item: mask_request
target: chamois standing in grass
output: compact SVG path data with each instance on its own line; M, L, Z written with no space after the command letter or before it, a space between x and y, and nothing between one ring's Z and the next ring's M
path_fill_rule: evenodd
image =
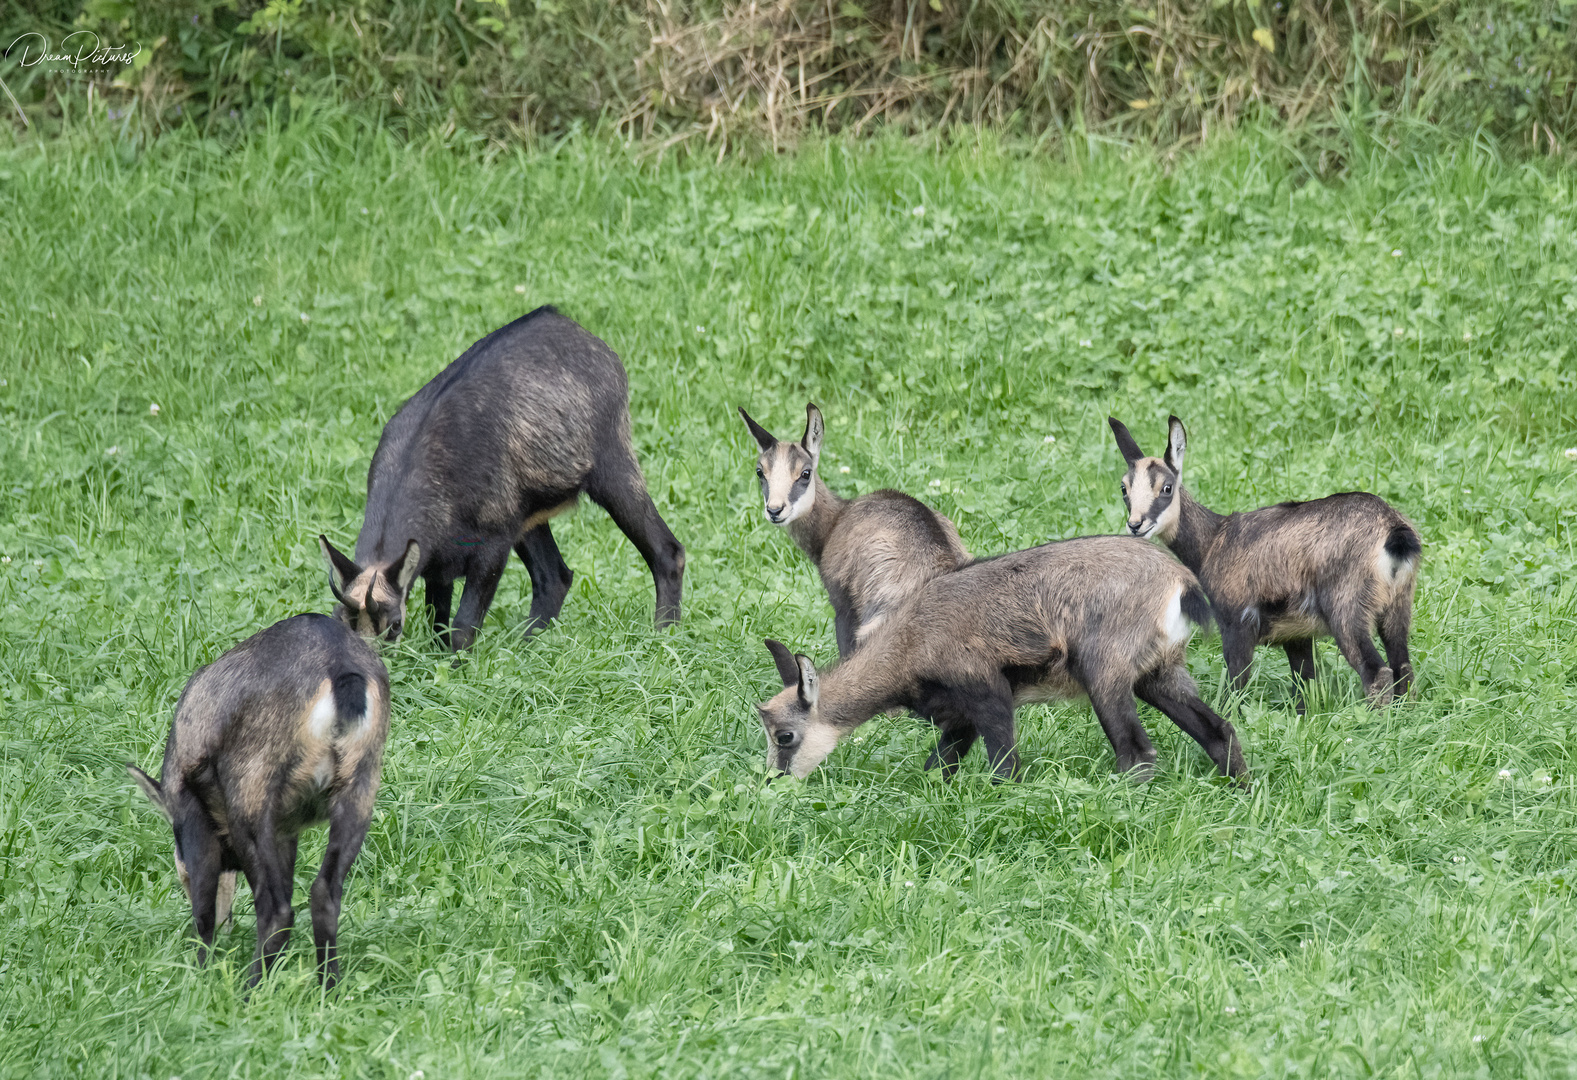
M254 986L286 946L295 917L291 904L299 832L327 820L330 839L309 897L320 978L330 985L339 977L337 938L344 880L364 841L376 796L389 720L389 688L386 668L363 640L333 618L308 614L281 621L235 646L192 676L177 703L158 781L128 762L127 770L173 826L177 874L190 902L204 964L218 922L229 921L237 870L244 873L253 892L257 917L257 949L248 977Z
M423 576L434 627L456 652L469 647L485 618L512 549L526 564L533 586L527 634L544 627L561 609L573 579L547 523L575 506L582 491L605 509L646 560L656 585L655 623L660 628L679 620L685 551L654 507L633 449L625 369L608 345L550 307L540 308L478 341L406 402L385 427L369 471L367 508L352 560L319 537L341 618L365 636L400 636L408 593L415 576ZM467 583L452 626L450 622L454 582L463 576Z
M1222 773L1245 782L1246 770L1234 728L1201 700L1186 667L1186 643L1194 626L1209 622L1210 606L1193 573L1152 546L1117 537L1084 537L983 560L928 581L848 659L820 675L809 658L768 640L785 689L758 709L768 737L768 767L804 778L850 732L878 712L901 706L931 720L941 731L925 768L941 767L950 775L978 737L998 778L1011 778L1018 770L1014 715L1016 704L1086 694L1115 752L1117 770L1148 780L1156 755L1137 713L1135 695L1164 713L1200 744Z
M756 467L768 520L782 527L817 567L835 612L835 632L840 657L846 658L925 582L965 564L971 559L950 519L902 492L883 489L847 501L833 493L820 478L818 467L824 432L823 416L814 404L808 404L805 432L798 442L779 440L738 409L760 450Z
M1160 539L1198 576L1217 613L1226 668L1237 691L1246 685L1256 644L1282 645L1298 683L1297 710L1305 711L1304 685L1315 680L1313 639L1331 635L1376 707L1387 705L1396 691L1407 693L1414 678L1408 647L1416 575L1422 547L1418 533L1406 519L1378 496L1360 492L1339 493L1308 502L1293 502L1222 516L1197 503L1180 483L1188 436L1181 421L1172 415L1164 458L1145 457L1126 427L1114 418L1108 420L1128 469L1121 483L1130 534ZM1388 657L1383 661L1372 640L1378 630Z

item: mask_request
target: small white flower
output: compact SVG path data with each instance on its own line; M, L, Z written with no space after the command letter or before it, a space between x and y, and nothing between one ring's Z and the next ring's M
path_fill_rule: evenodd
M1564 455L1568 460L1577 461L1577 447L1571 447L1564 450ZM0 385L4 385L4 381L0 379Z
M310 321L310 317L306 312L300 313L300 318L303 323L307 323Z
M44 566L44 561L41 559L36 559L33 564L35 568L41 570Z
M120 454L120 449L118 445L113 445L105 451L106 456L114 456Z
M933 479L929 482L929 486L933 488L940 488L943 482L939 479Z
M1473 1036L1472 1041L1475 1043L1481 1043L1485 1040L1485 1036L1482 1034L1477 1034Z
M849 474L851 470L849 466L840 466L839 471L842 474Z
M924 205L916 205L911 210L911 215L916 218L924 218L926 211Z
M1348 737L1344 739L1344 743L1349 744L1353 742L1352 737Z
M261 307L263 303L263 298L261 294L253 296L252 303L254 307Z
M1473 339L1473 335L1471 331L1464 331L1462 338L1463 342L1471 342Z
M1502 768L1497 775L1502 780L1507 780L1511 778L1512 774L1511 770Z
M0 565L9 565L12 560L10 556L6 555L7 556L0 556Z
M1227 1014L1230 1015L1236 1014L1237 1010L1235 1006L1226 1006L1223 1011Z
M1300 940L1300 949L1306 949L1309 945L1309 940Z
M527 290L527 286L524 284L518 284L514 286L515 293L524 295Z
M371 213L367 207L361 207L359 211L361 215L368 215Z
M0 378L0 387L8 386L8 380Z
M704 335L707 332L704 326L698 324L695 327L695 333Z
M905 881L904 883L905 887L911 888L915 885L913 881Z
M1093 345L1092 339L1081 339L1079 343L1080 347L1089 348Z
M1393 249L1391 252L1391 256L1394 258L1398 258L1402 257L1403 253L1401 249Z
M1453 856L1451 860L1453 864L1460 864L1465 863L1466 860L1464 856L1456 855L1458 856Z
M1393 336L1397 338L1405 337L1407 331L1402 327L1395 327L1393 330Z
M160 411L160 406L156 403L150 403L149 410L149 414L155 416L159 415Z
M1043 442L1045 444L1052 444L1057 441L1055 435L1048 434L1044 437Z

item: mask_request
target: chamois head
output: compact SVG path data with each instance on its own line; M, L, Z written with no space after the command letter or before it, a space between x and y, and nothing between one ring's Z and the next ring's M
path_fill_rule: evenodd
M803 779L830 753L842 736L842 731L822 718L818 710L819 678L809 657L793 654L780 642L769 639L764 643L772 654L785 689L757 708L768 738L767 759L768 767Z
M204 813L191 799L186 806L172 805L172 800L160 783L133 763L127 762L126 769L143 793L163 815L174 831L174 861L178 879L189 902L192 902L191 877L182 840L184 822L178 818L180 814ZM220 874L216 900L216 909L220 922L229 921L236 887L236 875L234 871L225 871Z
M756 470L761 486L766 517L774 524L785 525L806 513L813 504L815 496L814 476L824 435L824 421L816 405L807 403L806 431L798 443L780 441L759 425L740 407L739 411L760 449Z
M420 564L421 554L417 540L409 539L404 555L383 567L363 568L332 546L325 536L319 535L320 547L329 570L330 587L339 602L334 609L334 617L365 639L385 638L392 642L400 637L405 619L407 594Z
M1186 432L1182 423L1176 416L1170 416L1167 446L1163 458L1146 457L1121 421L1109 417L1109 423L1128 469L1121 483L1123 499L1128 508L1127 527L1129 534L1143 538L1155 537L1168 544L1176 536L1181 510L1181 470L1186 450Z

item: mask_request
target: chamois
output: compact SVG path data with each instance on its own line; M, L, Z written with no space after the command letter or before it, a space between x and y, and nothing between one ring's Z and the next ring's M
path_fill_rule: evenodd
M849 500L838 497L824 484L817 469L825 431L822 415L814 404L808 404L805 433L799 442L780 441L755 422L741 406L740 413L760 449L756 468L768 521L786 528L792 539L817 567L835 612L835 632L840 658L846 658L926 581L966 564L970 559L951 520L904 493L883 489Z
M1376 495L1350 491L1307 502L1286 502L1257 510L1220 515L1196 502L1180 483L1188 436L1181 421L1172 415L1164 458L1145 457L1126 427L1113 417L1108 419L1127 468L1122 484L1129 534L1160 539L1198 576L1218 615L1225 665L1237 691L1246 685L1256 644L1282 645L1298 683L1297 711L1305 712L1303 685L1315 679L1313 639L1329 634L1359 676L1372 704L1383 708L1398 689L1407 694L1414 678L1408 648L1412 601L1422 546L1417 530L1399 513ZM1372 640L1378 629L1388 657L1383 661Z
M295 917L291 904L299 832L323 821L330 823L327 850L309 896L320 979L331 985L339 976L337 936L344 880L364 841L376 796L389 720L389 683L385 667L364 641L335 619L309 613L281 621L238 644L192 676L177 702L158 781L130 762L126 769L173 827L176 871L191 905L200 944L197 961L204 964L218 922L229 921L237 870L244 873L253 892L257 917L257 948L248 979L254 986L286 946Z
M925 765L951 774L978 737L998 779L1017 774L1014 711L1018 703L1087 694L1115 753L1118 771L1148 780L1156 755L1135 708L1135 694L1162 712L1200 744L1221 772L1245 783L1246 771L1234 728L1199 699L1184 658L1191 629L1210 620L1210 606L1194 575L1154 547L1117 537L1083 537L983 560L926 582L853 656L820 675L809 658L768 640L785 689L758 708L768 739L768 767L804 778L852 730L880 711L906 706L940 728L938 742Z
M385 427L369 471L367 508L352 560L319 537L341 618L365 636L400 636L410 584L422 575L435 629L457 653L471 645L484 620L512 548L531 573L532 596L527 635L547 625L561 610L573 577L552 536L548 519L574 508L582 491L605 509L646 560L656 585L655 624L660 628L679 620L685 550L660 517L649 494L632 446L626 370L606 344L550 307L540 308L478 341L407 401ZM449 625L454 581L467 579L454 624Z

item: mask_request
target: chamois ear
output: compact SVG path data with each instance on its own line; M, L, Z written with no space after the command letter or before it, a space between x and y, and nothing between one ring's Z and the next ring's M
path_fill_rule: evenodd
M167 820L173 822L173 817L167 804L160 784L134 764L127 762L126 767L127 771L138 784L145 796L157 807Z
M1169 417L1168 443L1164 458L1165 462L1174 472L1180 476L1186 449L1186 433L1183 423L1174 415Z
M410 539L402 559L390 577L399 592L403 595L408 591L420 565L421 553L418 542L414 539Z
M766 639L765 644L772 656L785 688L797 686L799 682L799 669L793 654L782 643L772 639Z
M336 599L344 603L344 590L361 572L361 568L356 563L333 546L321 533L319 537L320 548L329 571L329 581L331 589Z
M1133 463L1145 456L1125 425L1113 417L1108 417L1108 422L1115 436L1117 445L1126 465L1131 467Z
M807 708L812 708L816 705L819 694L819 677L811 660L806 655L798 654L793 658L798 666L798 694L800 702Z
M824 422L821 412L813 403L807 403L807 419L805 431L800 444L814 459L818 459L824 436Z
M768 451L777 445L777 439L752 419L741 405L738 410L751 434L763 452Z

